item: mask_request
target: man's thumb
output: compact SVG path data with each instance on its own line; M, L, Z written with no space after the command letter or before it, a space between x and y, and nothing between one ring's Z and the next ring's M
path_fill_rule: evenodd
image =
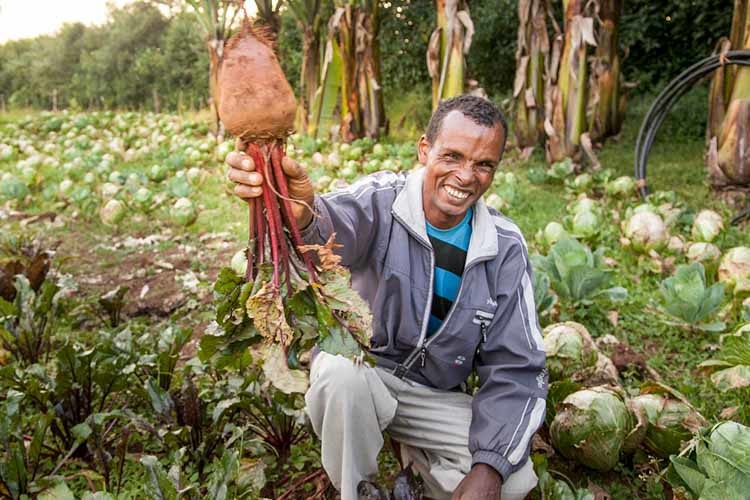
M307 174L304 170L297 162L290 158L285 156L282 160L282 168L285 174L290 178L298 179L303 177Z

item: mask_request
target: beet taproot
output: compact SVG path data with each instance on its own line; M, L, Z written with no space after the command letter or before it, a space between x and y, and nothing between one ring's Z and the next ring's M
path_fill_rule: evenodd
M233 135L247 141L253 141L273 139L284 139L293 131L296 108L296 101L291 87L269 42L262 33L245 26L240 33L231 38L226 45L218 77L220 102L219 115L226 129Z

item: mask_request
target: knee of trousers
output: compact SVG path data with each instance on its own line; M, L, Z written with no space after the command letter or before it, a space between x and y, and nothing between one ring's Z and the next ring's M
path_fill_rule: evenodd
M354 407L367 405L372 399L365 372L369 367L356 365L351 361L341 356L335 356L324 353L319 353L320 358L315 360L311 374L311 384L305 396L309 413L315 428L316 418L323 418L321 413L339 408L345 411Z
M522 500L538 485L538 479L533 467L533 462L529 458L521 469L510 475L506 483L502 486L501 495L501 500Z

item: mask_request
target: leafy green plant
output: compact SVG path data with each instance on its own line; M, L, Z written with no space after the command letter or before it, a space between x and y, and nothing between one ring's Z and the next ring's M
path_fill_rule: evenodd
M250 498L257 497L265 483L264 466L262 461L241 460L237 449L226 449L222 455L214 459L210 467L210 471L205 482L205 488L201 491L201 485L192 478L185 475L178 465L174 463L166 472L156 456L148 455L141 457L140 462L146 471L147 481L145 485L145 490L152 498L169 499L187 498L191 499L206 498L214 500L222 500L228 498Z
M125 329L117 335L116 339L120 348L138 354L137 369L134 373L142 383L149 378L155 379L161 389L168 391L172 385L181 351L191 338L193 332L191 328L180 327L174 324L170 324L165 327L160 327L156 333L150 329L139 336L134 338L129 329Z
M124 299L125 296L129 290L129 287L117 286L117 287L104 294L99 298L98 302L107 315L109 326L114 328L119 326L121 319L121 312L125 304Z
M41 285L38 291L34 291L28 279L22 275L17 275L15 281L16 294L12 303L0 298L0 341L3 348L11 353L16 359L25 364L31 364L46 360L51 347L51 337L54 326L60 312L60 302L61 288L55 283L45 280Z
M723 336L719 350L713 358L705 361L699 365L702 369L711 374L711 381L722 392L750 387L750 322L739 327L734 334Z
M557 242L551 249L547 256L532 255L532 262L535 268L547 274L550 278L552 287L562 302L569 307L575 308L582 305L588 305L594 302L599 296L604 296L615 302L624 300L627 295L627 290L622 287L613 287L607 288L612 278L612 271L604 268L602 257L603 249L601 248L594 252L576 240L567 238Z
M38 415L30 443L26 444L22 419L21 404L24 398L24 394L14 390L9 390L4 400L0 404L0 493L10 498L15 499L38 492L43 487L36 481L42 477L43 448L44 440L50 425L51 419L50 414Z
M184 450L184 457L176 463L179 468L185 465L190 466L190 473L196 474L200 484L205 484L208 466L217 457L221 456L228 444L242 436L244 429L240 423L233 423L233 412L224 412L225 408L231 405L231 401L226 401L221 392L208 390L199 392L192 377L187 377L180 388L169 392L161 388L155 379L148 379L143 386L150 400L154 421L142 415L133 415L134 421L138 427L147 431L159 442L165 451L174 450Z
M661 282L660 288L664 301L664 311L677 321L668 322L693 330L712 331L722 331L727 326L722 322L706 322L719 308L724 298L724 284L720 283L707 286L704 267L699 263L678 266L675 275L666 279Z
M539 270L534 273L534 281L533 285L534 293L534 297L537 313L540 317L548 316L552 308L557 301L557 298L554 294L550 293L550 277L544 272Z
M542 499L549 500L595 500L595 495L587 489L577 489L570 481L567 477L553 470L550 470L546 456L540 453L536 453L531 456L535 471L539 480L538 487ZM561 479L555 479L554 475L558 475Z
M736 422L728 421L717 424L711 429L700 433L695 437L691 445L679 455L670 457L671 464L665 476L675 491L677 498L745 498L750 490L750 429Z

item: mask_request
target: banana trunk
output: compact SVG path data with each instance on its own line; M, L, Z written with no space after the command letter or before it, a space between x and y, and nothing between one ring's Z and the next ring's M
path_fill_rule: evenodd
M597 46L594 39L593 18L584 15L584 2L580 0L569 0L563 2L565 14L564 36L558 33L555 38L550 75L550 80L547 85L546 110L544 129L547 136L546 147L547 161L551 163L571 158L575 161L581 161L581 137L587 130L586 107L588 99L588 46Z
M362 137L378 138L387 129L381 84L378 41L377 36L379 23L377 2L349 2L337 8L329 23L329 34L335 41L340 52L341 68L340 93L340 136L343 141L349 142Z
M623 0L599 0L599 19L597 23L597 46L594 59L592 63L592 74L590 106L592 111L590 119L590 135L593 140L601 140L619 133L623 122L626 103L626 96L622 90L622 76L620 71L621 63L619 52L619 25L623 4Z
M473 23L469 14L468 6L465 0L436 0L437 26L430 38L427 53L427 65L432 81L432 101L434 110L441 101L464 93L465 71L465 56L469 51L474 31Z
M750 68L721 68L715 73L710 89L709 118L707 135L709 141L707 159L710 180L714 188L742 191L747 191L750 185ZM720 50L750 49L750 9L747 0L736 0L731 37L720 42Z
M518 7L519 24L518 35L518 48L516 54L516 71L514 85L515 113L515 135L520 148L535 147L543 136L545 75L548 70L548 60L551 53L546 21L549 10L546 0L520 0Z

